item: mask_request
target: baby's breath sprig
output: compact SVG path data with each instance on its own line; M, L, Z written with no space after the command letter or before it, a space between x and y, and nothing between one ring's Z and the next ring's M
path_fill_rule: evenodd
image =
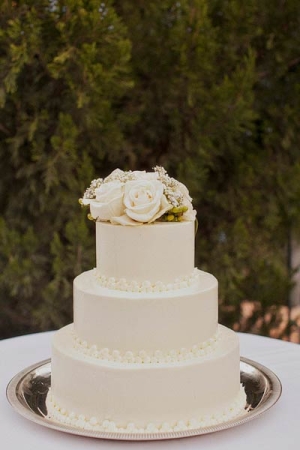
M173 207L178 207L182 205L183 201L183 197L182 193L178 190L178 185L179 185L178 181L168 175L166 171L163 167L159 166L155 166L153 169L158 175L158 179L161 181L164 186L164 194L169 202Z
M155 171L158 175L159 179L160 179L165 176L169 177L166 170L161 166L155 166L154 168L153 166L154 173Z
M105 183L113 181L118 181L124 183L128 182L126 181L131 181L136 179L136 175L130 170L128 171L124 171L120 169L116 169L108 176L104 179L104 181Z
M95 190L100 187L103 183L104 182L103 178L93 179L92 181L89 188L87 188L83 196L84 199L92 199L96 198Z
M179 192L171 188L167 187L164 189L164 193L166 197L170 204L174 207L179 207L181 204L182 206L183 199L183 195Z

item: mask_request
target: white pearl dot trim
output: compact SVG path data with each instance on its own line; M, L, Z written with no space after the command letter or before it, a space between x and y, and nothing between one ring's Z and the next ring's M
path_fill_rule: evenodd
M234 418L244 410L246 402L246 397L243 386L241 386L238 394L228 407L212 414L176 421L172 424L164 422L160 423L150 423L146 424L142 427L137 426L130 421L125 427L119 427L113 420L99 420L95 417L87 417L82 414L78 414L70 412L58 405L52 395L50 390L46 401L47 407L48 417L58 422L75 427L80 429L105 432L144 433L153 433L181 431L208 427L226 422Z
M199 279L199 274L200 272L196 267L190 275L180 277L176 279L171 283L164 283L160 281L153 282L146 280L142 282L134 281L129 281L124 278L119 279L112 277L108 277L104 275L96 275L97 282L103 287L109 289L129 292L148 293L164 292L169 291L174 291L179 289L183 289L187 288L191 286Z
M81 339L73 333L73 346L76 351L89 357L104 361L108 361L118 363L148 364L171 363L175 363L192 360L200 357L204 357L215 351L219 338L219 332L216 332L213 337L201 343L194 345L190 348L172 349L168 351L163 351L158 349L152 352L141 350L137 352L129 350L125 352L120 351L117 349L99 348L96 344L91 345L86 341Z

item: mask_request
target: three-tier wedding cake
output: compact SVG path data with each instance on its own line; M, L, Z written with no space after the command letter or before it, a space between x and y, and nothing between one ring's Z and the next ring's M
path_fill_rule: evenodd
M203 427L226 421L239 414L245 405L245 394L240 382L240 359L238 338L232 330L218 324L218 284L215 277L194 267L195 215L187 188L181 183L169 176L163 168L155 167L153 172L115 170L108 178L93 180L80 203L90 206L90 216L96 223L96 268L81 274L74 281L74 323L56 332L53 341L51 368L51 388L47 400L48 414L55 420L88 430L143 433L182 430Z

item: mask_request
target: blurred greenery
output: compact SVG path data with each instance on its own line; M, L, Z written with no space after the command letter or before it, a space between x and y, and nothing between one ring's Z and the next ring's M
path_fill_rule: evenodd
M300 3L296 0L277 2L262 0L205 0L157 1L44 0L0 1L0 338L61 327L72 320L72 279L95 264L94 227L78 205L78 199L93 178L106 175L116 167L124 169L148 169L162 164L170 173L188 186L198 213L197 266L215 274L220 283L220 321L231 326L239 320L241 301L255 301L265 313L290 303L293 269L291 263L292 243L300 238L300 53ZM269 334L267 326L258 331Z

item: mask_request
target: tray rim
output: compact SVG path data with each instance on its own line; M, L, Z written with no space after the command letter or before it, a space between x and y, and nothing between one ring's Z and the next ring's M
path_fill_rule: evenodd
M182 438L202 435L228 429L245 423L259 417L277 403L282 393L282 385L280 380L274 372L265 366L255 361L241 356L240 359L240 365L245 364L259 371L268 381L271 387L268 392L263 394L262 400L265 396L264 402L260 402L253 410L244 411L234 418L225 422L211 426L186 430L150 433L143 433L111 432L87 430L77 428L70 425L62 424L35 412L26 404L20 400L17 394L17 388L24 379L34 371L50 364L50 374L51 372L51 359L46 359L31 365L25 368L15 375L9 382L6 389L6 396L8 401L15 411L25 418L35 423L43 426L52 429L70 434L101 439L131 441L138 441L161 440Z

